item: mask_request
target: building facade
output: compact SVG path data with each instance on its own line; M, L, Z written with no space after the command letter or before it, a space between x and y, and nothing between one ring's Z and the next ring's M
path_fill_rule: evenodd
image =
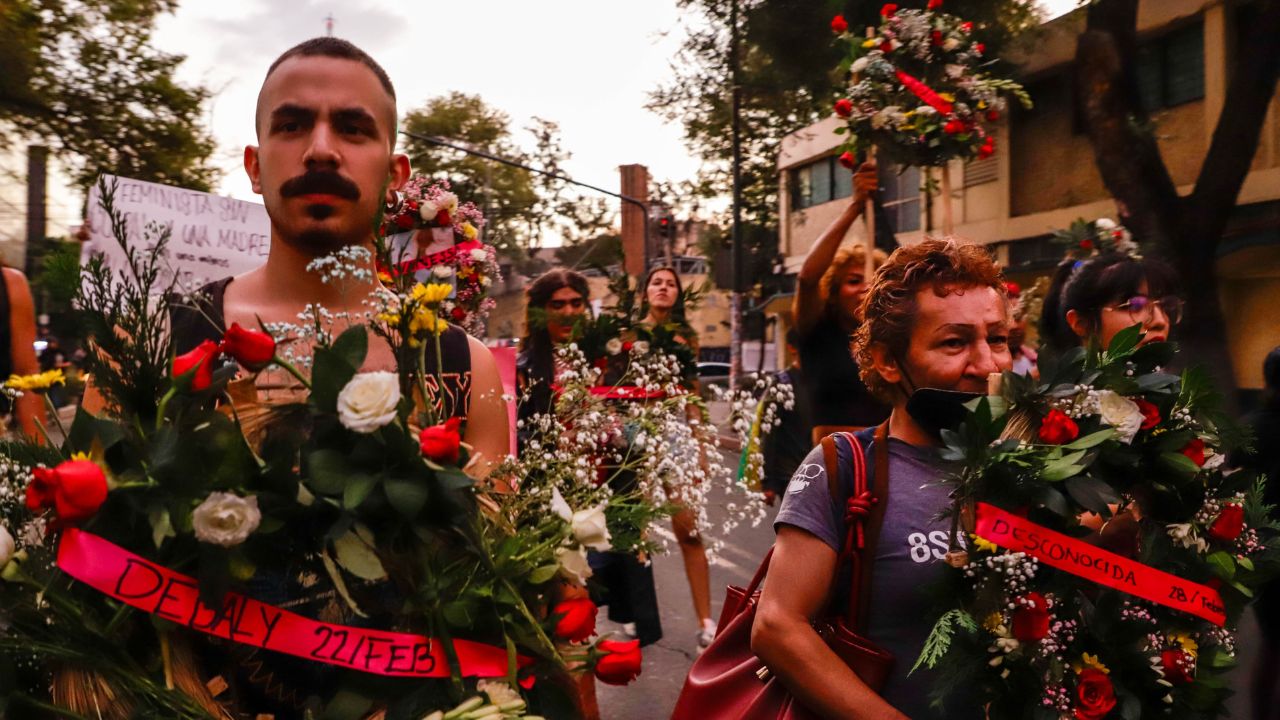
M1044 25L1034 53L1022 65L1022 81L1036 105L1031 111L1013 110L997 136L1000 152L986 160L951 165L954 234L989 247L1012 279L1026 284L1049 272L1062 255L1062 248L1049 242L1053 232L1080 218L1117 217L1118 212L1097 171L1090 142L1074 109L1072 79L1076 39L1084 27L1084 14L1079 10ZM1182 194L1191 191L1223 106L1236 39L1248 23L1249 7L1213 0L1145 0L1139 12L1139 83L1167 168ZM1261 364L1268 350L1280 344L1280 324L1267 317L1280 303L1280 96L1272 101L1253 163L1219 250L1217 266L1236 376L1242 389L1262 387ZM849 173L834 163L842 137L833 133L839 122L834 116L789 135L779 155L781 248L788 273L797 271L813 241L850 200ZM883 197L893 219L899 244L909 245L936 231L941 223L938 198L921 192L921 171L881 166ZM864 228L856 225L847 241L862 242Z

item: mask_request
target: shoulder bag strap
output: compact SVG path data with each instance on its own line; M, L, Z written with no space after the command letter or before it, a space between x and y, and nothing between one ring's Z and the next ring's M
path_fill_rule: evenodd
M870 599L875 553L889 498L888 470L889 466L889 453L888 420L875 430L873 445L875 456L874 483L869 516L866 521L865 536L862 552L863 556L862 569L855 580L850 593L850 606L847 618L859 632L865 632L870 605Z

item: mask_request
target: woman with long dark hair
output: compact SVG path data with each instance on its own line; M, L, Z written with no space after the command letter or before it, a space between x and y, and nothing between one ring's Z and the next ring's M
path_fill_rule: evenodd
M673 267L652 268L641 287L640 325L656 333L670 331L678 343L687 346L695 363L697 354L697 334L686 320L686 293L678 274ZM696 514L689 507L682 507L672 518L673 529L682 554L694 606L699 622L697 641L700 649L709 645L715 634L716 624L711 615L711 601L709 569L705 545L699 531ZM690 419L699 419L700 410L691 404L688 409ZM689 391L698 392L696 377L689 380ZM696 458L694 462L703 462L704 458Z
M555 363L555 346L571 340L575 323L588 312L590 289L586 278L575 270L553 269L538 277L527 289L526 330L517 359L517 378L520 391L518 418L526 422L526 429L521 430L519 439L523 442L530 418L538 414L547 414L552 410L554 397L552 389L557 373Z
M1122 252L1111 251L1083 260L1069 259L1060 264L1054 274L1043 305L1040 327L1041 348L1060 353L1094 339L1105 349L1119 330L1140 324L1144 335L1140 344L1166 341L1182 317L1182 300L1178 298L1176 274L1168 264L1155 258L1136 257Z

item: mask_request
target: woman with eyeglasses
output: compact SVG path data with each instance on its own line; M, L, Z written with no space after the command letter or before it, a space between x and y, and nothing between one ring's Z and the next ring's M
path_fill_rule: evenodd
M527 440L529 421L534 415L550 413L553 407L554 395L552 387L559 372L555 356L555 346L570 341L576 322L587 313L590 291L587 279L575 271L563 269L552 269L534 280L527 290L526 330L517 359L517 381L520 394L518 419L525 421L524 426L517 434L520 446Z
M1084 260L1067 260L1057 268L1044 302L1040 326L1041 346L1058 353L1094 339L1105 349L1119 331L1135 325L1141 325L1143 345L1168 340L1173 327L1181 321L1183 302L1176 294L1177 284L1175 270L1165 262L1152 258L1138 258L1119 252L1109 252Z

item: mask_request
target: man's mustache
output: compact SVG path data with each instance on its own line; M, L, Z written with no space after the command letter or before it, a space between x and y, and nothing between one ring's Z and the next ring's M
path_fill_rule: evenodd
M284 182L280 189L281 196L285 198L314 194L324 194L333 195L351 201L359 200L361 194L358 186L350 180L334 172L309 172Z

